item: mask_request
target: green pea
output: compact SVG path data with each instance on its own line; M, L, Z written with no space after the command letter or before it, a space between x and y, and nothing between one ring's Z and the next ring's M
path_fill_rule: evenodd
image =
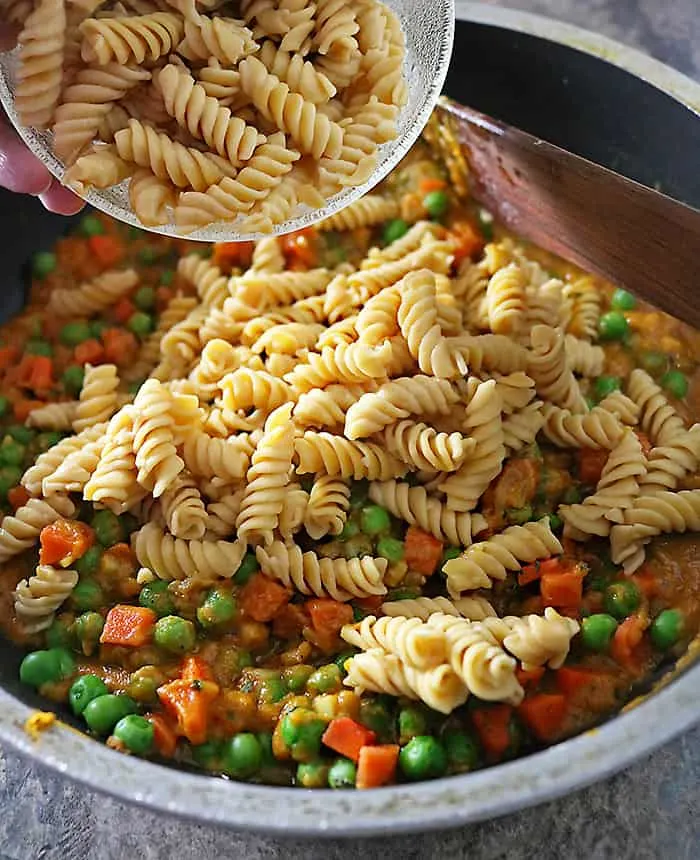
M112 734L126 746L129 751L138 755L146 755L152 751L154 740L154 726L148 719L136 714L130 714L120 719L114 727Z
M334 663L330 663L319 668L309 677L307 684L307 690L314 694L319 694L336 692L342 688L342 680L340 668Z
M49 450L64 438L63 434L59 431L45 431L40 433L36 440L37 447L42 453Z
M89 322L89 326L91 335L91 338L95 339L100 340L104 331L109 327L106 321L101 319L97 319Z
M327 723L314 712L305 708L296 708L282 718L280 725L280 735L286 747L296 761L311 761L319 757L322 736L326 728Z
M361 702L359 720L363 725L375 732L380 743L388 743L393 741L395 736L394 727L394 721L392 715L392 706L379 697L374 699L363 699Z
M129 393L134 395L138 393L145 381L144 379L140 379L129 383L127 389Z
M259 732L255 734L261 747L262 765L264 767L269 767L274 765L276 761L273 751L273 735L269 732Z
M151 287L145 286L138 289L134 295L133 300L135 305L142 311L149 311L154 307L156 299L155 290Z
M105 694L92 699L83 710L83 716L90 729L98 734L110 734L118 722L124 717L135 712L137 708L133 700L128 696L121 694Z
M431 218L437 220L443 217L448 211L450 204L449 196L444 190L437 190L429 193L423 198L423 205L427 212Z
M230 621L235 617L237 608L236 600L230 591L219 588L212 588L206 595L202 605L197 609L196 616L198 621L202 627L207 628L215 627Z
M614 292L611 299L611 308L622 311L631 311L636 307L637 303L636 297L631 293L623 289L618 288Z
M328 786L329 778L329 765L321 760L312 762L302 762L297 765L295 784L307 788L323 788Z
M171 286L174 280L175 274L174 270L164 270L161 274L159 283L163 286Z
M351 508L357 508L362 506L367 502L369 491L369 485L367 481L361 480L353 483L351 488L350 499L349 499Z
M376 547L377 555L393 563L401 562L404 557L404 546L403 542L391 537L385 536L378 539Z
M59 338L62 344L69 347L74 347L92 338L92 334L89 323L85 321L73 321L65 324L59 332Z
M583 497L581 489L577 485L572 485L565 490L562 496L562 501L568 505L580 503L582 501Z
M252 733L238 733L225 744L223 752L223 768L226 773L239 779L246 779L256 774L260 769L262 762L262 750L257 737Z
M401 588L391 589L386 598L389 601L412 600L421 596L420 590L416 588L406 587L399 587Z
M550 513L548 516L550 525L550 529L554 532L560 531L563 526L563 520L558 514L554 513Z
M125 536L123 528L118 516L108 510L103 510L95 513L94 517L92 518L91 525L95 532L96 537L99 543L104 547L110 547L115 544L123 541Z
M276 703L282 700L287 693L287 688L280 677L266 679L260 684L258 698L261 703Z
M75 662L70 652L63 648L50 648L52 649L35 651L25 656L20 665L19 674L21 682L37 688L46 683L59 681L70 676L75 670Z
M361 529L364 534L372 536L379 535L390 530L391 526L391 519L387 510L377 505L370 505L363 508L361 514Z
M660 381L663 388L675 398L680 400L685 398L688 392L689 384L686 376L681 371L673 369L663 375Z
M109 691L104 681L99 677L93 674L86 674L77 678L73 683L70 688L68 696L70 706L74 714L78 716L82 714L89 703L95 699L102 696L108 695Z
M472 736L464 732L451 730L444 733L441 739L446 751L449 769L454 773L463 773L473 770L479 763L479 746Z
M156 580L143 586L139 595L139 604L146 608L152 609L160 617L171 615L174 611L175 607L172 597L168 589L168 583L161 580Z
M0 467L0 497L4 502L7 498L7 494L9 490L18 485L22 476L22 469L15 466Z
M36 434L34 430L21 425L12 425L7 428L5 432L13 438L17 442L24 445L28 445L34 438Z
M624 580L611 584L606 590L604 596L604 607L607 613L617 619L623 619L635 612L641 602L641 596L638 588L635 583L630 580Z
M646 351L641 354L639 358L640 366L652 376L657 377L661 375L667 367L669 359L667 354L657 351Z
M618 625L616 620L613 616L608 614L598 613L589 616L583 619L581 633L583 644L590 650L598 652L604 652L608 650L610 643Z
M344 789L355 788L357 773L356 765L350 760L346 758L338 758L330 768L327 774L327 783L333 789Z
M84 368L78 365L69 365L64 371L61 378L62 383L67 393L75 395L79 394L82 388L84 380Z
M25 345L24 351L27 354L46 357L53 357L53 348L50 343L43 339L36 338L28 341Z
M90 237L104 234L105 230L104 226L99 217L92 214L86 214L81 218L79 226L79 232L86 237Z
M0 445L0 465L5 466L21 466L24 460L26 450L24 446L14 441L9 440Z
M518 525L522 525L530 521L533 517L533 507L529 504L519 508L511 508L506 511L506 517L509 524Z
M448 762L445 749L437 739L428 735L413 737L410 742L401 749L399 756L399 765L404 775L410 780L422 780L440 777L446 773Z
M650 628L650 634L654 646L660 650L668 650L676 644L683 634L684 630L684 618L682 613L676 609L668 609L661 612L653 621Z
M612 341L613 340L622 340L627 334L629 330L629 325L624 315L621 311L614 310L602 315L599 321L599 335L602 340Z
M595 380L594 387L595 395L598 401L602 400L614 391L619 391L621 388L621 381L619 377L613 376L600 376Z
M409 226L403 219L393 219L385 224L382 235L384 245L389 245L401 238L408 232Z
M142 338L146 336L152 332L154 328L154 324L153 317L149 314L139 311L131 316L127 323L127 328L139 337Z
M194 626L192 622L176 615L169 615L159 619L156 623L154 633L154 640L157 645L168 651L175 653L186 653L194 648L196 637Z
M339 541L346 541L356 536L359 532L359 527L354 520L347 520L344 525L342 530L338 537Z
M89 611L82 614L75 620L73 628L76 636L81 645L84 654L89 655L93 653L98 642L104 626L104 619L100 614L92 611Z
M40 251L34 254L32 265L32 272L34 277L38 279L43 279L57 268L57 259L55 253L44 251Z
M70 649L74 643L74 639L71 625L67 621L60 618L56 618L46 632L46 643L50 649L55 648L61 648Z
M283 673L283 678L289 691L296 694L301 692L305 689L307 681L314 671L311 666L303 665L297 665L285 669Z
M158 251L150 246L147 246L139 250L138 255L139 262L145 265L152 265L159 259L160 255Z
M102 547L97 545L93 545L75 562L74 566L81 577L89 576L97 571L103 551Z
M95 610L100 608L105 605L105 598L101 587L94 579L84 579L78 582L71 595L71 600L76 609L80 611Z
M399 744L402 746L406 745L411 739L417 736L425 735L428 730L428 724L425 713L419 706L414 705L410 705L400 709L398 717L398 726Z
M155 704L158 700L157 689L166 682L167 678L156 666L150 665L145 665L133 672L129 680L127 691L128 695L136 701L142 704L149 705Z
M192 747L192 754L195 761L199 766L209 770L217 770L221 767L222 744L213 740Z
M343 678L347 673L345 666L348 660L352 658L355 655L351 652L344 652L335 658L334 661L335 664L339 669Z
M242 561L236 573L233 578L233 581L238 585L245 585L259 569L259 564L254 553L247 552Z
M3 417L8 411L10 407L10 402L8 398L4 396L0 396L0 417Z
M140 528L139 520L132 514L127 512L119 515L120 524L121 522L123 530L126 536L129 536Z

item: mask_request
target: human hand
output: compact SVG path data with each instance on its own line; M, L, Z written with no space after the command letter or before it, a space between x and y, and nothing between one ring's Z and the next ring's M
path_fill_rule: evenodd
M37 196L49 211L65 215L71 215L83 208L84 202L53 177L45 166L31 152L20 138L0 111L0 186L11 191ZM12 46L12 34L4 27L0 25L0 51Z

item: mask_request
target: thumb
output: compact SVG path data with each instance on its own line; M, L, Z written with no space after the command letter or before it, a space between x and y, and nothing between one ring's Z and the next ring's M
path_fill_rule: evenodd
M0 186L12 191L36 195L42 194L51 187L52 177L48 170L30 151L16 133L4 120L0 117Z

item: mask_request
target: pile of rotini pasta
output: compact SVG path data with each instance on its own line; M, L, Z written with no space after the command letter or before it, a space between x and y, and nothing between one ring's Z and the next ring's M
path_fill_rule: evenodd
M448 733L472 719L479 732L483 764L514 754L511 717L544 744L582 727L591 710L576 700L588 677L600 687L603 666L611 693L600 708L609 708L661 655L631 658L648 637L660 648L654 625L664 612L650 590L634 604L625 588L641 588L647 546L657 535L700 529L700 489L678 489L696 473L700 456L700 425L690 427L650 374L637 366L615 387L592 398L610 357L597 338L604 292L590 276L555 277L519 244L505 237L461 253L459 224L418 218L394 241L372 242L407 209L390 189L361 200L310 232L329 249L364 242L369 249L353 262L292 264L282 241L270 237L255 244L250 265L227 272L196 251L179 258L176 281L189 289L174 294L131 365L88 364L79 397L30 411L26 425L69 433L37 459L20 480L29 499L1 522L0 562L31 549L50 524L79 518L81 504L134 520L130 546L139 568L132 603L159 583L188 606L202 629L188 649L210 667L201 675L180 675L179 662L156 662L162 683L150 704L161 703L197 762L201 743L230 743L261 724L273 732L273 757L298 764L296 784L315 784L308 768L332 750L358 762L330 728L345 719L366 727L362 750L379 744L394 764L377 783L359 759L357 787L444 774L448 765L419 769L411 733L379 728L372 708L385 708L381 694L424 708L421 738L437 730L449 753ZM80 582L75 567L41 563L15 588L15 617L28 635L54 630ZM48 316L90 319L134 295L141 277L134 268L117 268L78 285L54 287L48 298ZM209 735L195 734L171 697L178 683L214 702ZM103 635L98 663L116 660L137 674L154 659L151 639L129 659ZM589 618L625 619L640 635L611 644L587 629ZM213 625L199 612L221 590L238 600L238 614ZM328 733L311 757L294 732L310 712ZM254 638L252 667L232 670L222 656L225 642L245 642ZM570 494L577 458L599 458L598 473L576 499ZM223 752L204 766L245 779ZM299 665L321 666L303 688L289 680ZM607 552L610 585L586 584ZM627 595L625 614L601 616L602 602L615 614L619 594ZM289 684L268 701L274 670ZM451 773L472 768L455 754ZM237 731L221 729L224 708ZM604 548L586 555L590 540ZM136 380L135 396L123 393Z
M190 0L123 0L110 5L97 0L2 0L0 11L9 22L21 25L14 107L23 126L53 130L53 151L67 169L64 181L80 194L91 188L106 189L128 180L131 207L143 224L152 227L174 223L184 233L216 223L236 221L241 233L271 232L275 225L288 221L304 207L317 208L339 191L366 183L376 163L378 147L396 137L398 112L406 100L404 35L396 15L378 0L247 0L237 3Z

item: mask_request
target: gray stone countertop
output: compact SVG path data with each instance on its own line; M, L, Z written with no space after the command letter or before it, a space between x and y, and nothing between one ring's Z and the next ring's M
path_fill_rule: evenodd
M633 860L696 860L700 855L700 820L696 813L700 800L700 731L699 727L618 776L554 802L493 821L443 833L354 841L281 841L186 823L116 802L31 766L10 751L0 751L0 860L135 860L139 858L172 858L178 860L233 857L254 860L332 860L343 858L402 860L429 857L444 859L465 857L515 860L572 858ZM564 19L638 47L694 77L700 79L700 11L697 0L485 0L492 5L504 5Z

